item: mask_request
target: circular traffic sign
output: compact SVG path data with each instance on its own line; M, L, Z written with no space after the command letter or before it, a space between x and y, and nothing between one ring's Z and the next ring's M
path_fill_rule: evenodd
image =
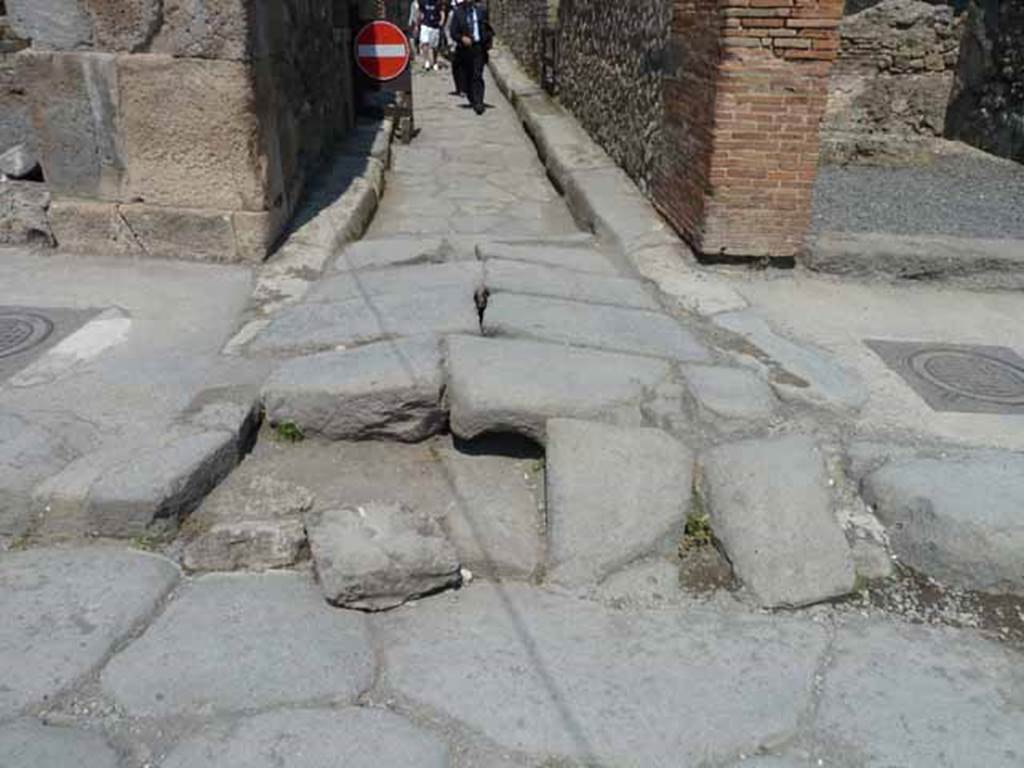
M401 74L409 64L410 58L409 44L406 36L398 26L386 21L374 21L363 27L356 37L356 61L361 71L372 79L380 81L392 80Z

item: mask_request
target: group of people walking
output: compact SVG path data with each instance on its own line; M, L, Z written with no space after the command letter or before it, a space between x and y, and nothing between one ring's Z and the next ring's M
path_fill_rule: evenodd
M409 21L411 38L418 43L424 70L440 69L440 54L443 46L450 52L455 95L467 97L471 106L478 115L484 112L484 84L483 71L493 38L486 7L477 0L412 0Z

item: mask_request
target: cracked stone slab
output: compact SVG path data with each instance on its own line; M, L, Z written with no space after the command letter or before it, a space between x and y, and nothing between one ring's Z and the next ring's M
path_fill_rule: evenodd
M765 606L801 606L846 594L853 590L855 574L850 549L832 510L832 501L821 451L810 437L796 435L743 441L715 447L699 457L700 491L716 538L721 543L738 576Z
M770 387L761 376L747 369L700 365L687 365L682 368L683 376L691 393L701 407L720 417L735 419L768 419L775 413L778 402Z
M297 562L305 546L306 538L302 515L313 507L314 499L312 492L300 485L260 473L254 462L247 460L209 496L183 526L184 539L183 564L191 571L226 571L244 569L259 570L289 566Z
M459 559L437 520L430 515L392 502L374 502L368 504L314 512L306 517L306 528L319 583L327 602L336 606L371 611L388 610L412 599L458 585L461 581Z
M425 264L341 273L325 278L314 287L306 298L307 302L338 302L368 296L397 293L407 295L418 291L427 292L446 289L455 291L460 290L471 296L483 287L483 265L478 262L463 261L438 264Z
M886 527L892 548L902 562L919 571L949 584L982 591L1024 593L1024 455L1008 452L986 451L963 457L944 459L897 459L866 476L862 482L862 494Z
M363 615L331 610L307 575L270 572L262 574L210 574L185 584L161 615L142 636L112 658L101 676L103 689L130 715L139 717L198 716L299 704L316 701L351 702L371 684L375 664Z
M770 382L780 399L856 410L863 406L869 398L868 387L857 373L847 370L824 353L805 345L800 345L781 336L771 329L767 322L751 310L716 315L713 319L715 324L740 336L752 345L753 349L742 348L737 351L745 355L750 355L769 371Z
M284 310L248 346L249 353L279 353L294 354L335 349L405 336L457 333L479 333L479 317L473 294L459 288L424 293L386 294L337 302L301 304Z
M648 428L623 428L599 423L566 419L551 419L547 425L546 481L547 485L547 513L550 529L550 581L570 586L594 583L640 556L660 550L673 551L678 545L692 497L693 454L668 433Z
M155 612L161 600L177 582L181 572L172 562L162 557L124 549L89 547L73 549L43 549L4 553L0 560L0 669L4 670L0 691L0 719L13 716L26 707L56 695L96 668L112 648Z
M814 729L816 751L827 765L846 761L860 765L981 766L995 768L1019 766L1024 758L1024 674L1019 651L983 639L972 631L912 625L890 621L856 619L840 627L832 651Z
M635 279L577 272L572 270L521 261L515 261L495 258L485 261L485 286L491 294L504 292L554 297L599 304L607 304L656 311L662 310L648 283Z
M9 768L119 768L118 755L99 734L68 727L49 726L33 720L18 720L0 727L0 767Z
M392 439L415 443L444 428L446 414L441 403L444 379L440 341L431 335L375 343L349 350L293 358L279 366L264 383L262 396L268 420L273 424L294 423L304 434L321 436L331 439Z
M681 361L702 362L710 359L709 353L697 339L670 316L661 313L557 299L508 293L499 293L489 298L483 321L483 333L488 336L524 337L559 343L668 358Z
M464 590L372 619L381 636L384 661L383 686L405 701L435 710L492 739L501 748L524 752L537 761L566 759L611 765L668 766L712 764L792 736L810 699L814 670L828 642L824 630L812 622L764 615L731 614L695 607L662 611L626 612L516 584L475 584Z
M412 264L435 263L446 261L447 247L445 240L440 237L417 237L413 238L396 238L366 239L347 244L331 266L332 271L339 272Z
M570 417L639 425L641 418L639 404L652 389L672 375L671 365L663 360L521 340L453 336L448 339L448 397L452 432L467 439L489 432L515 432L543 443L547 419L557 417Z
M450 765L447 746L432 734L385 710L353 707L338 710L322 709L271 712L212 727L176 746L162 764L163 768L195 768L206 765L222 768L311 768L315 766L343 766L347 768L445 768Z
M477 244L477 257L483 260L498 259L526 262L581 272L618 276L622 276L622 271L605 255L591 248L568 245L553 245L541 243L504 243L493 241Z

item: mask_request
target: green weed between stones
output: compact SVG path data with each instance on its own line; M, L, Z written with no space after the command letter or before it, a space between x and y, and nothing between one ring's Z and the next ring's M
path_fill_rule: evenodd
M714 544L714 537L708 513L704 509L701 494L695 489L693 496L693 508L685 522L682 540L680 544L680 554L684 553L689 550L705 547Z
M277 438L283 442L294 443L300 442L304 440L305 436L299 427L292 422L281 422L274 427Z

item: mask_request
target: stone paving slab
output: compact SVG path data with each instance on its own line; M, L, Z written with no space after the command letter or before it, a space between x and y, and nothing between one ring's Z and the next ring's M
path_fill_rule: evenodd
M408 295L420 291L428 292L444 289L461 290L472 296L483 286L483 269L481 264L472 262L450 262L439 264L420 264L397 267L347 272L329 277L316 284L306 297L307 302L337 302L367 296L395 293Z
M117 754L106 742L102 735L67 727L47 726L33 720L19 720L0 727L0 768L116 768L120 765Z
M607 257L594 249L562 245L501 243L491 241L477 246L477 257L483 260L498 259L527 262L581 272L623 277L623 272Z
M295 424L305 435L318 435L331 439L392 439L415 442L441 430L446 422L441 402L444 379L440 341L432 335L391 341L383 341L340 352L328 352L291 359L276 369L263 385L262 396L268 420L273 424Z
M825 631L811 622L763 615L728 615L691 607L641 613L619 611L520 585L480 585L371 619L380 635L384 662L383 687L414 707L427 707L478 731L504 749L527 753L537 762L570 758L591 764L663 767L714 763L792 736L811 699L814 672L827 644Z
M338 272L425 263L439 263L444 261L445 240L440 237L425 238L421 237L395 237L385 238L365 239L346 245L331 266L331 271Z
M447 746L434 736L386 710L354 708L345 708L338 710L318 709L272 712L211 728L177 746L162 764L162 768L300 768L339 766L346 768L445 768L450 764Z
M666 314L557 299L508 293L500 293L489 298L483 319L484 335L529 338L552 342L695 362L710 361L710 355L701 343L675 320Z
M638 405L650 390L671 376L672 370L668 362L656 359L521 340L453 336L448 339L448 397L452 432L461 437L470 438L489 432L513 432L544 442L546 420L555 417L569 417L638 424L642 421Z
M488 259L485 263L485 285L490 294L505 292L569 299L597 304L606 304L655 311L661 310L651 287L642 280L583 273L572 270L525 262L500 259Z
M904 564L948 584L983 591L1024 593L1024 454L990 451L949 459L898 459L869 474L862 482L862 494L886 527L892 549Z
M148 619L181 575L176 565L161 557L124 549L87 547L72 549L42 549L0 555L0 668L3 672L0 688L0 719L11 717L26 707L53 697L93 670L119 641L123 640L140 623Z
M479 319L473 295L459 288L422 293L388 294L339 302L303 304L287 309L275 317L271 323L248 347L250 353L296 354L358 345L391 338L432 333L438 334L479 332Z
M682 374L691 393L701 407L718 416L731 419L766 419L772 416L778 405L778 401L765 380L755 373L746 369L703 365L687 365L682 367Z
M569 419L551 419L547 425L547 513L550 529L550 581L574 587L599 581L618 568L642 556L659 550L673 552L681 540L684 522L689 511L693 476L693 454L667 433L654 429L627 429L603 424Z
M131 715L139 717L198 716L315 702L350 703L370 685L375 667L363 615L329 608L308 575L273 572L264 574L213 574L190 581L174 597L167 609L140 638L112 658L102 674L103 690Z
M722 545L737 575L765 606L800 606L847 594L853 589L855 575L850 549L834 515L822 454L811 438L797 435L749 440L715 447L700 457L700 492L715 536Z

